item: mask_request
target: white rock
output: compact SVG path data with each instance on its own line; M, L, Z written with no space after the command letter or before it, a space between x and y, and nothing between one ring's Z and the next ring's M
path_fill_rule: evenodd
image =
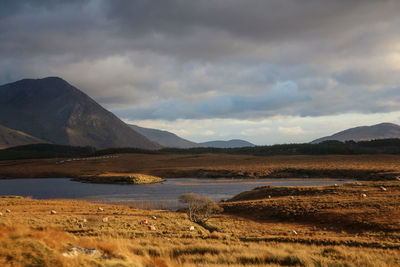
M387 191L388 190L384 187L382 186L379 188L383 191Z
M98 211L103 211L104 209L100 207L99 206Z
M11 210L7 209L6 208L6 213L11 213Z
M158 218L156 216L152 216L152 219L155 220Z
M0 212L0 216L4 215L2 214L4 213Z
M108 222L108 217L104 217L103 219L102 217L102 222Z
M190 226L189 229L190 231L194 231L195 229L195 227L194 226Z
M87 219L83 218L85 219L79 219L79 222L82 223L86 223L87 221Z
M361 193L361 197L366 198L367 196L367 195L363 193L362 195Z
M148 228L149 230L154 231L156 230L155 226L151 225L149 225Z
M51 210L50 214L54 215L54 214L58 213L54 210Z
M296 235L299 234L294 230L292 230L292 233Z

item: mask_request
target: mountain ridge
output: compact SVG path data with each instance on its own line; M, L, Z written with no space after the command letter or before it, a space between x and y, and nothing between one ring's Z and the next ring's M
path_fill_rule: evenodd
M135 131L113 114L105 109L86 94L59 77L47 77L40 79L25 79L0 86L0 124L14 130L20 131L50 143L65 145L82 146L93 146L98 148L121 147L134 147L146 149L157 149L162 147Z
M319 138L312 141L311 143L315 144L316 143L320 143L325 141L332 140L342 141L342 142L351 140L356 141L367 141L377 139L400 138L400 126L396 124L392 123L385 122L374 125L368 126L360 126L347 129L336 133L332 135Z

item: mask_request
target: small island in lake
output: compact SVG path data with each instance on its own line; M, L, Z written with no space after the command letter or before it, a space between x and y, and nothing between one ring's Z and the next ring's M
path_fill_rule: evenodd
M96 183L117 184L151 184L166 181L160 177L145 174L135 173L105 173L94 176L83 176L75 178L72 180L77 181L91 183Z

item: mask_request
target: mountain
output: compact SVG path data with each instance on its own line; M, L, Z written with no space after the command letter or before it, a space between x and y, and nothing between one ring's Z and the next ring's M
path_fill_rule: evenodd
M251 143L244 140L236 139L232 139L234 140L224 141L219 141L221 140L216 141L212 141L200 143L201 146L206 147L225 148L230 148L247 147L251 147L255 146L255 145Z
M42 143L46 143L45 141L20 131L14 130L0 125L0 149L9 147L13 146L17 146L29 144Z
M182 138L173 133L166 131L156 129L146 128L135 125L129 125L132 129L139 133L143 135L150 140L159 144L165 147L182 148L186 148L199 147L202 146L198 144Z
M313 141L310 143L320 143L324 141L331 140L346 141L350 140L357 141L365 141L377 139L400 138L400 126L392 123L383 123L375 125L369 126L364 126L352 128L336 133L330 136L320 138Z
M123 147L133 147L145 149L157 149L161 146L149 140L132 129L113 114L102 107L88 96L59 77L49 77L41 79L26 79L0 86L0 124L8 128L23 132L46 142L63 145L82 146L92 146L98 148Z

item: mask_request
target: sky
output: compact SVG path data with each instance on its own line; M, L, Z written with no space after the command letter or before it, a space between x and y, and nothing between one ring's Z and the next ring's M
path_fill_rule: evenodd
M87 94L124 121L142 126L168 130L192 141L227 140L235 138L245 139L258 145L266 144L307 142L352 127L387 122L400 123L400 1L395 0L208 0L198 1L176 0L43 0L29 1L1 0L0 5L0 85L25 78L61 77Z

